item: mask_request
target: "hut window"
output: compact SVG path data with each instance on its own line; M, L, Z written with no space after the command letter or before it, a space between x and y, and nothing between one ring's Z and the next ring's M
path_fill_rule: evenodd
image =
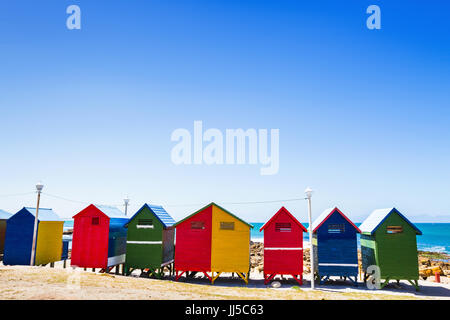
M390 234L402 233L403 231L403 230L402 226L387 226L387 233Z
M138 219L137 229L138 228L148 229L152 229L154 228L152 219Z
M291 232L291 223L277 223L276 222L275 227L276 232Z
M343 224L329 224L328 227L328 233L338 234L339 233L344 233L345 231L345 225Z
M234 222L220 222L220 229L223 230L234 230Z
M191 229L205 229L204 222L205 221L192 221L191 224Z
M99 225L99 217L93 217L92 220L92 225Z

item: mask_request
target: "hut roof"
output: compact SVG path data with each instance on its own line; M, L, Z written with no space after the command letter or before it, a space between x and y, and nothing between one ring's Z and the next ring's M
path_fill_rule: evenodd
M213 202L211 202L211 203L198 210L192 214L185 218L179 221L174 224L175 227L202 211L207 208L214 205L216 206L231 216L235 218L248 226L253 229L253 225L252 225L241 219L222 207Z
M147 208L154 214L163 225L166 229L171 227L175 224L175 220L170 216L162 206L154 205L145 203L130 219L130 222L142 209Z
M107 216L110 218L127 218L123 212L117 208L112 206L98 205L94 205Z
M12 214L3 210L0 209L0 220L5 220L12 216Z
M323 211L322 214L317 217L312 224L313 230L313 232L316 232L319 227L335 212L337 212L355 228L359 233L361 232L359 228L349 219L336 207L334 208L330 208Z
M275 220L276 220L277 216L280 214L284 212L285 213L305 232L307 232L307 230L291 213L283 206L275 215L260 228L260 232L263 230Z
M38 220L41 221L63 221L52 209L44 208L39 208L38 216ZM26 207L21 210L25 209L26 210L34 217L36 212L36 208L28 207Z
M403 215L395 208L388 208L386 209L380 209L374 210L364 222L360 225L361 233L367 233L374 234L377 229L391 214L395 212L411 226L415 230L417 235L422 235L422 232L412 223Z

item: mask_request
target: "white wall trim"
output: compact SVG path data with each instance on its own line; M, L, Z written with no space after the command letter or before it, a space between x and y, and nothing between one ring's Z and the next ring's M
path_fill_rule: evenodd
M280 247L266 247L268 248L264 248L264 250L301 250L304 248L300 247L284 247L286 248Z

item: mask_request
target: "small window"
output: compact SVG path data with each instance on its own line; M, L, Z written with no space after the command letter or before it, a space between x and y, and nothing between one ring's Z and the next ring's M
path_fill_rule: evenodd
M275 227L276 232L291 232L291 223L277 223L276 222Z
M92 217L92 225L99 225L99 217Z
M387 226L387 233L390 234L402 233L403 231L403 230L402 226Z
M152 229L154 228L152 219L138 219L137 228Z
M192 221L191 224L191 229L201 229L199 230L205 229L204 222L205 221Z
M339 233L344 233L345 231L345 225L343 224L329 224L328 227L328 233L338 234Z
M234 222L220 222L220 229L223 230L234 230Z

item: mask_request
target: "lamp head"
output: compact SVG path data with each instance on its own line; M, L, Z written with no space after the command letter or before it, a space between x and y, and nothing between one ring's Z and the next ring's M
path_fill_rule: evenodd
M305 191L305 192L307 199L311 199L312 195L314 192L310 187L307 187Z
M43 186L42 182L38 182L36 185L36 189L39 194L43 189L44 185Z

